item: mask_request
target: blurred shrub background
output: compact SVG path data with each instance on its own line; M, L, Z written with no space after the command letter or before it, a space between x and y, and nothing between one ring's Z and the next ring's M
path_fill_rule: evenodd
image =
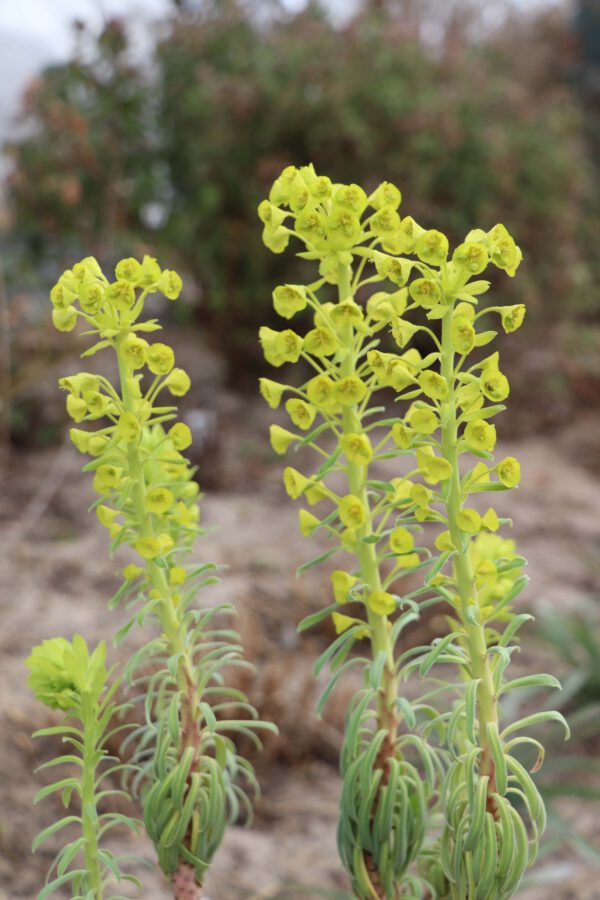
M531 318L528 336L554 348L557 357L572 357L573 329L584 332L588 350L582 378L600 387L598 257L600 126L600 25L598 0L580 0L571 4L480 2L468 0L360 0L352 16L335 17L330 7L313 1L294 14L278 0L177 0L148 37L143 54L133 51L128 20L108 20L101 34L78 23L70 60L47 68L31 82L22 101L18 134L6 147L10 160L5 193L6 210L3 243L9 245L8 296L30 283L24 272L42 272L43 285L76 257L91 251L105 260L146 248L189 273L197 297L196 320L226 357L230 380L242 386L260 367L255 335L258 325L271 315L271 288L291 265L263 251L254 209L284 165L308 162L337 179L372 184L381 179L396 181L404 193L403 207L426 225L437 224L457 240L476 224L486 228L505 220L524 250L526 264L506 291L508 302L527 301ZM563 379L546 360L550 391L559 390L564 408L580 385L567 365Z

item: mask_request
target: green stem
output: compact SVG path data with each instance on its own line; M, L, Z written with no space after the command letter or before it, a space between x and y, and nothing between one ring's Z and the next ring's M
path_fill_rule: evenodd
M196 761L200 752L201 736L201 724L198 700L198 686L194 662L181 632L181 624L173 600L173 592L168 583L164 570L153 560L148 560L146 568L152 588L156 591L161 601L157 609L157 616L162 630L170 645L172 655L178 655L177 683L182 695L181 718L181 752L190 746L194 749ZM145 494L146 490L143 460L138 446L132 441L128 446L128 459L129 473L133 483L132 496L136 520L142 537L154 536L154 527L152 517L147 511L145 505ZM122 338L117 340L116 347L123 404L126 411L135 412L135 399L131 386L132 370L121 351ZM193 772L196 762L191 764Z
M397 688L390 622L387 616L376 614L367 607L367 617L370 628L373 659L377 659L381 653L385 654L386 663L383 669L381 689L378 695L376 712L379 729L385 730L388 734L380 753L379 762L385 776L387 769L385 762L396 750L397 719L396 710ZM350 492L360 498L366 512L365 524L357 531L356 553L358 560L362 579L372 591L383 590L375 544L365 542L363 538L369 536L373 529L372 510L367 490L368 466L353 462L347 462L347 475ZM342 377L353 375L356 369L356 356L354 346L354 328L348 323L341 337L349 350L340 367ZM361 419L355 407L345 407L342 416L343 434L363 433ZM339 301L351 298L351 267L339 265L338 285Z
M451 335L453 308L449 307L442 321L442 346L441 373L448 387L448 397L441 405L442 454L452 467L452 474L447 488L446 503L449 533L456 551L454 566L460 604L462 624L466 634L466 643L469 656L471 678L480 680L477 694L480 747L482 751L480 763L480 774L489 776L488 795L488 810L494 812L496 808L491 795L496 791L493 760L487 738L487 724L498 723L497 703L484 626L467 618L468 609L473 605L477 606L477 591L469 553L471 538L458 527L457 516L464 504L460 482L459 457L457 448L458 426L454 387L454 354Z
M87 890L92 892L93 900L102 900L103 894L100 864L98 853L98 814L96 806L96 776L97 756L96 737L97 705L91 693L87 691L82 694L83 753L82 758L82 831L84 839L84 858L87 875Z

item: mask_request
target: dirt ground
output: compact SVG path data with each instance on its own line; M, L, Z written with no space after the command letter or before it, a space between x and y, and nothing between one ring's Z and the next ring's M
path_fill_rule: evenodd
M223 394L211 420L214 434L205 444L219 466L208 463L202 521L215 530L199 543L198 556L226 565L221 584L210 589L210 599L232 599L239 612L237 624L249 658L257 665L257 676L246 686L263 716L277 722L282 736L268 739L263 756L255 759L263 791L253 829L232 828L217 856L206 886L206 900L255 900L271 898L342 898L347 885L335 849L335 825L340 784L336 768L345 704L356 684L350 678L340 687L322 722L313 713L318 687L310 670L327 634L298 636L294 628L300 617L320 606L328 573L314 569L298 581L293 574L297 566L315 553L297 529L297 511L281 489L281 464L270 452L264 435L272 414L258 402ZM45 775L31 773L53 750L42 741L32 742L30 732L52 720L28 692L23 662L33 644L55 635L82 632L92 642L111 635L124 619L124 611L106 612L106 602L117 586L121 562L106 559L106 534L86 508L93 499L90 479L80 473L81 459L67 446L13 456L3 492L0 519L0 611L3 624L0 645L0 900L36 897L51 855L50 848L30 856L31 839L58 811L50 799L33 808L30 801ZM555 433L504 445L499 452L518 456L523 466L522 487L509 495L496 494L501 512L510 509L519 550L528 558L532 582L522 600L543 614L544 608L567 611L584 608L600 599L600 477L573 463L569 436ZM564 844L550 860L543 858L534 874L540 883L519 892L520 900L582 900L598 898L600 871ZM600 821L594 804L570 801L561 804L560 813L600 849ZM561 673L539 647L527 650L526 643L517 666L525 672L531 666ZM147 899L166 900L170 892L150 867L143 875ZM142 841L131 841L130 851L152 861L152 848ZM125 656L142 637L138 632L120 652Z

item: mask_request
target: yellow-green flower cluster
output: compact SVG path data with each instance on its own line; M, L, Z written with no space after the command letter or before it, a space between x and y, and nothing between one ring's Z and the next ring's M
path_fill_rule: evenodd
M295 499L305 498L311 506L324 501L330 506L321 520L303 510L300 527L307 536L322 528L331 535L337 534L340 548L354 552L367 518L374 525L355 492L343 496L325 482L330 474L353 465L365 472L374 459L412 453L417 465L401 489L383 491L374 506L380 522L372 534L395 560L396 575L422 563L423 552L396 554L387 540L392 520L409 528L426 521L445 523L443 493L453 471L436 438L449 388L440 371L441 344L429 326L409 321L405 314L423 312L428 320L438 320L451 311L451 346L461 360L456 379L456 403L462 423L460 450L489 460L497 439L488 404L500 404L509 394L508 380L499 367L498 352L468 364L468 355L489 343L495 332L479 330L478 300L489 289L489 282L475 279L491 264L513 275L521 259L521 252L504 226L498 224L487 232L475 230L451 253L447 237L437 230L423 228L410 216L400 216L401 191L385 182L369 195L358 185L335 184L309 167L287 167L275 182L268 198L258 206L266 245L275 252L283 251L291 238L299 239L303 256L318 263L320 277L308 285L281 285L272 292L275 311L289 322L299 313L310 324L304 330L261 328L259 336L266 360L277 368L300 361L314 372L298 387L262 378L259 389L271 408L277 409L283 400L289 423L271 425L271 443L276 453L285 454L301 443L318 449L310 429L329 432L337 444L334 465L303 474L288 466L283 477L288 494ZM471 492L517 486L519 478L518 462L509 458L492 467L478 462L463 481L465 500ZM387 389L407 399L405 412L382 432L375 421L361 422L375 393ZM468 507L460 515L461 529L467 534L489 533L499 526L493 508L483 515ZM494 307L507 331L515 330L523 322L524 306ZM431 335L432 349L426 356L409 344L417 334ZM361 286L382 284L363 304L355 300ZM389 331L399 348L396 352L376 346ZM346 427L349 418L355 418L357 427ZM451 540L440 540L449 552Z
M198 486L192 479L190 464L182 452L191 445L191 429L181 421L166 427L175 415L175 407L160 405L160 393L165 391L174 398L184 396L190 388L190 378L184 370L175 366L174 350L162 341L151 342L140 335L160 329L155 320L141 318L148 293L159 292L170 299L178 298L182 281L175 271L164 270L148 255L140 262L132 258L122 260L115 266L115 281L109 282L94 259L88 257L63 274L51 292L55 318L66 311L73 322L80 316L101 339L84 356L90 355L103 348L112 347L118 357L122 389L118 393L106 378L85 371L58 381L67 394L66 404L68 413L77 425L100 422L101 427L71 429L71 438L78 450L95 458L88 466L94 471L94 488L100 496L96 511L100 523L107 528L114 547L124 542L130 544L144 563L158 559L169 568L177 565L177 554L188 549L199 529ZM132 468L132 453L138 461Z

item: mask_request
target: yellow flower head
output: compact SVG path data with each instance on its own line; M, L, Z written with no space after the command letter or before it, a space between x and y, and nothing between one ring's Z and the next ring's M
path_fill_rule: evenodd
M83 393L82 398L85 401L88 412L91 419L96 419L100 418L106 414L112 404L110 400L104 395L97 391L88 391Z
M319 519L307 510L303 509L299 509L299 526L301 534L306 537L310 537L314 531L321 523Z
M147 560L153 560L161 554L161 546L159 540L153 536L141 537L135 543L135 548L141 557Z
M358 216L349 209L345 208L333 210L326 220L325 231L329 246L335 251L349 250L362 239L362 228Z
M435 547L442 552L451 551L455 549L449 532L448 530L442 532L436 537L435 542Z
M106 294L104 286L96 281L82 284L79 295L79 301L82 310L90 315L96 315L104 303Z
M410 552L414 546L414 538L411 532L407 529L403 527L399 527L394 529L390 535L389 540L390 547L393 553L398 554L405 554Z
M481 376L480 383L481 389L485 397L494 402L500 402L508 397L510 390L509 382L505 375L499 371L490 368L483 371Z
M178 452L186 449L192 444L192 434L189 426L182 422L177 422L168 430L168 435L172 442L174 447Z
M346 527L354 529L360 528L366 522L366 512L363 504L358 496L350 494L342 498L339 503L338 508L339 516L341 521Z
M378 252L375 256L374 259L377 272L382 278L386 278L399 287L404 287L408 280L414 264L408 260L395 258Z
M414 302L427 309L432 309L440 303L442 299L442 294L440 286L436 280L429 278L418 278L413 281L409 288L410 295Z
M87 449L88 453L93 456L100 456L105 450L110 440L107 435L95 434L90 434Z
M493 451L496 441L496 431L495 426L482 419L473 419L467 423L463 436L468 448L475 451Z
M418 380L421 388L426 395L432 399L443 400L447 398L448 394L448 387L443 377L437 373L432 371L425 371L420 376Z
M367 435L363 433L350 433L342 436L340 442L341 448L348 461L365 465L369 463L372 457L372 447L369 439Z
M334 611L332 614L332 618L337 636L343 633L353 626L359 624L364 624L361 620L354 617L351 617ZM357 629L355 635L356 639L366 638L369 634L369 628L365 624L364 627Z
M393 596L389 593L381 590L377 590L370 593L367 598L367 604L370 610L374 613L381 616L389 615L395 611L396 607L396 602Z
M471 322L467 317L461 316L454 316L452 320L451 335L453 349L460 354L467 354L474 348L475 344L476 332Z
M135 415L129 411L125 411L120 415L117 425L117 430L120 437L128 443L135 441L141 433L141 427L139 422Z
M174 498L172 491L167 488L159 486L154 486L147 491L144 500L146 509L151 513L159 515L163 515L169 511L173 504Z
M169 569L169 584L172 586L178 586L184 583L186 579L187 575L185 568L181 566L174 566Z
M489 531L494 532L498 531L499 525L499 519L497 514L495 510L491 507L489 507L481 519L482 527Z
M52 312L52 321L55 328L61 332L71 332L75 327L77 319L77 312L75 306L68 306L64 308L60 308L55 306Z
M291 398L286 401L285 408L293 423L298 427L304 430L308 430L313 424L316 414L316 409L301 399L297 398Z
M146 254L143 258L141 270L140 285L147 289L156 288L161 277L161 269L156 259Z
M395 185L390 182L384 181L377 188L368 198L368 202L373 208L378 209L388 206L397 209L401 202L401 192Z
M333 306L330 311L330 315L332 319L337 326L342 326L350 324L357 326L363 321L364 316L361 307L352 300L346 300Z
M307 332L304 338L303 350L309 354L321 358L332 356L337 350L339 346L338 340L335 334L331 329L324 327L317 327Z
M517 330L522 324L524 320L526 312L526 307L522 304L521 304L500 308L502 327L506 333L511 333Z
M333 591L335 601L340 604L347 602L349 598L349 592L354 585L358 582L358 578L342 570L336 570L330 574Z
M87 453L91 436L89 432L79 429L71 428L69 434L72 442L80 453Z
M435 412L428 407L416 404L412 404L407 413L406 420L411 428L419 434L428 435L434 433L439 426L439 419Z
M521 475L520 465L516 458L512 457L507 457L494 468L497 473L500 481L507 487L511 488L515 487L519 484Z
M107 464L101 464L97 469L94 478L94 489L99 493L108 493L115 489L120 483L122 476L122 468Z
M399 317L392 319L392 335L399 348L403 348L412 338L419 329L419 327Z
M454 264L470 276L482 273L487 266L489 259L487 249L483 243L472 241L465 241L455 249L452 259Z
M424 509L428 507L433 495L433 491L420 484L413 484L409 490L410 499L419 507Z
M299 285L282 285L275 288L273 292L273 303L275 311L284 318L291 319L296 313L305 309L307 305L306 287Z
M335 386L335 396L338 402L343 406L351 406L360 403L365 397L367 392L367 388L364 382L356 375L350 375L339 380Z
M96 509L96 514L99 521L104 527L109 528L113 523L115 518L120 514L119 510L111 508L101 503Z
M118 280L109 284L106 290L106 299L110 305L121 312L128 312L135 300L135 292L134 288L129 282Z
M380 208L372 218L370 224L371 231L385 242L387 240L400 230L401 220L396 208L389 204Z
M396 423L392 426L391 433L392 440L399 448L404 450L409 449L412 445L414 437L414 431L402 423Z
M180 397L184 396L190 388L191 382L189 375L182 368L173 368L168 376L165 383L169 391L173 396Z
M310 482L304 475L292 467L286 467L283 474L285 490L292 499L297 499L304 491L308 486Z
M74 394L69 394L66 399L66 408L69 415L75 422L80 423L88 413L86 401Z
M159 291L169 300L175 300L180 296L183 285L182 280L178 273L172 270L163 270L157 285Z
M462 531L473 534L479 532L481 528L481 515L474 509L466 508L459 511L456 518L458 526Z
M336 400L335 389L335 384L329 376L325 375L318 375L311 379L306 386L306 393L311 403L318 407L325 408L329 407Z
M151 345L148 349L146 354L148 367L153 374L158 375L166 375L172 370L175 360L174 353L171 347L163 343L158 342Z
M302 338L289 328L277 334L275 341L275 351L284 362L294 363L298 361L302 348Z
M279 406L283 392L286 390L286 386L266 378L259 378L259 384L260 392L263 397L271 408L275 409Z
M276 424L272 424L269 430L270 438L270 442L273 449L277 454L282 455L286 453L291 443L295 442L299 440L298 436L283 428Z
M424 480L430 484L436 484L449 478L453 472L450 463L442 457L436 456L433 448L428 446L417 450L417 464L420 472Z
M441 232L432 229L426 231L418 237L415 243L415 251L420 260L430 265L440 265L447 260L449 245L447 237Z
M145 365L148 346L148 342L132 333L126 337L121 346L121 350L125 358L134 370L141 368Z
M520 249L503 224L497 224L492 228L488 234L491 260L497 267L502 269L512 277L515 273L522 259L522 254Z
M362 214L367 204L367 197L362 187L356 184L352 183L347 185L343 184L335 185L333 192L333 203L335 207L347 209L358 215Z
M123 281L134 285L138 284L141 278L141 264L134 258L129 257L118 262L115 268L115 275L118 281Z

